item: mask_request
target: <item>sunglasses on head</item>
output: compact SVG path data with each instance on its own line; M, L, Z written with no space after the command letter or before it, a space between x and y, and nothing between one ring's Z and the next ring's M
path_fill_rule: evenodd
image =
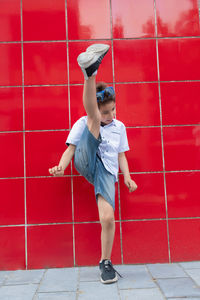
M114 91L113 87L106 87L103 91L99 92L96 93L97 101L98 102L102 102L104 101L105 93L109 96L113 96L115 95L115 91Z

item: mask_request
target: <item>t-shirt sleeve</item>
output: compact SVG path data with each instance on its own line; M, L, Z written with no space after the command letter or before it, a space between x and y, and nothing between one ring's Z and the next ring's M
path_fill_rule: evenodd
M66 143L69 147L69 144L72 144L77 146L78 142L79 142L86 125L86 121L84 117L83 117L77 121L73 126L67 138Z
M129 146L127 136L126 129L124 125L125 124L122 124L121 129L120 142L118 150L118 153L124 152L129 150L130 149Z

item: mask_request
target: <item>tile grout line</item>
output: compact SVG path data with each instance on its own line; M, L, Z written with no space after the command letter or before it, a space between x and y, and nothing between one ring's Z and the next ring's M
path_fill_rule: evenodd
M200 0L198 0L198 4L196 5L198 5L199 19L199 26L200 24Z
M80 272L80 267L78 267L78 278L77 282L76 295L76 299L74 300L78 300L79 296L80 286L80 274L81 270Z
M120 240L121 256L121 261L122 265L124 263L123 252L123 242L122 238L123 240L122 231L122 227L121 212L121 204L120 189L120 183L118 180L118 195L119 211L119 217L120 233Z
M70 84L70 77L69 73L70 75L69 64L69 49L68 32L68 22L67 5L67 0L65 0L65 14L66 18L65 16L66 28L67 46L67 67L68 81L67 85L68 89L68 101L69 117L69 129L71 129L71 100L70 87L69 82Z
M180 262L176 264L180 265L179 266L187 276L189 278L193 281L194 285L199 287L199 285L187 271L188 270L199 270L199 268L189 268L187 269L182 266Z
M169 226L168 213L167 196L166 183L165 168L165 164L164 145L163 129L162 116L162 109L161 94L160 77L160 73L159 54L158 43L158 39L156 39L156 52L157 64L158 82L159 101L160 115L161 134L162 155L163 165L163 172L164 186L165 204L166 216L167 234L168 248L168 252L169 262L171 262L170 244L169 233ZM156 1L156 0L154 0L154 4L155 22L155 28L156 38L158 34L157 21Z
M25 105L24 86L24 56L23 37L23 1L21 0L20 2L21 6L20 10L21 18L21 42L22 68L22 92L23 110L23 146L24 170L24 201L25 227L25 267L26 271L28 267L28 248L27 243L28 245L27 237L28 239L27 228L27 202L26 183L26 158L25 139Z
M120 41L139 40L156 40L181 39L199 39L200 37L199 35L195 36L164 36L160 37L156 36L148 37L135 37L117 38L113 38L114 41ZM3 44L18 44L22 43L26 44L45 43L64 43L68 41L66 40L37 40L23 41L19 41L15 40L17 41L0 41L0 45ZM83 42L92 41L97 42L103 40L108 41L111 39L102 37L101 38L83 39L76 40L72 40L68 39L69 43Z
M75 243L75 229L74 214L74 190L73 177L71 177L71 184L72 200L72 229L73 233L72 231L73 239L73 258L74 268L76 265L76 258ZM72 169L72 163L71 165L71 171Z
M148 265L146 264L144 264L146 270L150 277L151 277L152 281L153 282L154 282L156 286L164 298L162 299L167 299L164 293L159 285L157 281L157 278L154 278L153 275L148 267Z
M16 130L4 131L0 131L0 134L21 133L32 133L49 132L60 132L64 131L68 132L71 130L68 128L66 129L44 129L26 130ZM167 125L163 125L162 124L162 128L174 128L191 127L200 127L200 123L198 124L185 124ZM161 126L161 125L143 125L139 126L135 125L137 126L126 126L127 129L143 129L156 128L160 128ZM22 88L23 90L23 87Z
M100 221L76 221L72 222L57 222L47 223L43 223L27 224L26 227L45 226L63 225L67 225L90 224L100 224ZM153 222L162 221L166 221L166 218L151 218L147 219L129 219L115 220L115 223L119 223L138 222ZM200 216L196 217L179 217L169 218L169 220L179 220L177 221L183 220L187 220L185 221L192 220L200 220ZM24 224L10 224L8 225L0 225L0 228L17 227L23 227L26 225Z
M151 81L122 81L124 82L118 81L116 82L115 80L114 84L117 85L123 85L140 84L155 84L159 82L162 83L191 83L200 82L200 80L198 79L191 80L187 79L185 80L169 80ZM69 85L69 87L72 86L83 86L83 83L80 82L81 83L58 84L24 84L23 86L21 85L0 85L0 88L17 88L26 87L30 88L35 87L64 87ZM113 82L109 82L112 83L114 83Z
M155 84L159 82L162 83L191 83L200 82L200 80L198 79L186 79L184 80L172 80L148 81L121 81L113 82L117 85L121 85L138 84ZM72 86L83 86L84 84L80 82L81 83L72 83L74 82L67 84L62 83L62 84L24 84L23 86L21 85L0 85L0 88L9 88L26 87L30 88L33 87L57 87ZM111 42L113 41L111 40L110 40ZM110 83L112 83L111 81Z
M71 130L71 103L70 84L69 86L70 79L69 60L69 48L68 23L68 19L67 4L67 0L65 0L65 19L66 25L67 51L67 65L68 83L68 100L69 118L69 130ZM73 246L73 262L75 268L76 262L75 254L76 256L75 249L75 235L74 216L74 189L72 173L72 162L70 162L70 169L71 175L70 173L71 181L71 194L72 212L72 228Z
M183 173L199 173L200 171L200 170L172 170L174 171L168 170L170 171L165 171L165 175L166 174ZM139 172L135 171L137 172L130 172L130 174L134 175L157 174L163 174L164 172L164 171L143 171ZM26 176L26 180L27 179L49 178L53 178L49 175L45 176L39 176L35 175L37 176ZM5 177L0 178L0 180L9 180L18 179L16 180L24 179L25 177L21 176L23 177ZM71 174L73 175L63 175L62 178L80 177L83 175L74 174L76 175ZM120 171L119 174L120 176L123 175Z
M110 23L111 37L111 41L112 59L112 68L113 84L114 90L116 90L115 79L115 72L114 55L114 51L113 34L113 30L112 13L112 0L109 1L110 7ZM119 212L119 216L120 234L120 242L121 258L121 262L123 265L123 251L122 234L121 216L121 203L120 194L120 190L119 175L118 178L118 187L117 185L118 192L118 198ZM116 200L114 201L116 202ZM116 203L115 204L116 207ZM117 116L117 113L116 114Z
M49 269L43 269L44 271L41 279L39 283L35 293L32 300L37 300L36 296L38 296L38 292L43 280L44 280L44 278L48 270Z

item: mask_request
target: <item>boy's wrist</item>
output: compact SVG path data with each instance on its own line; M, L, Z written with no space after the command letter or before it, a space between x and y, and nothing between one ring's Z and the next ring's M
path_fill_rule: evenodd
M61 164L59 164L58 167L59 168L64 171L65 169L63 165Z
M124 180L132 179L131 178L131 177L129 173L128 174L124 174Z

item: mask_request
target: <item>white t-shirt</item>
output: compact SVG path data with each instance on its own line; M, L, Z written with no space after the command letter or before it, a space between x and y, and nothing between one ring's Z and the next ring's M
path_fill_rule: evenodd
M109 124L104 126L100 126L100 133L102 140L99 146L98 150L99 150L98 154L99 154L104 165L107 170L108 171L115 176L116 182L117 180L118 172L119 168L118 161L118 153L128 151L129 149L125 125L120 121L115 119ZM79 141L86 126L87 122L87 115L79 119L73 126L70 132L66 141L66 144L72 144L77 146Z

